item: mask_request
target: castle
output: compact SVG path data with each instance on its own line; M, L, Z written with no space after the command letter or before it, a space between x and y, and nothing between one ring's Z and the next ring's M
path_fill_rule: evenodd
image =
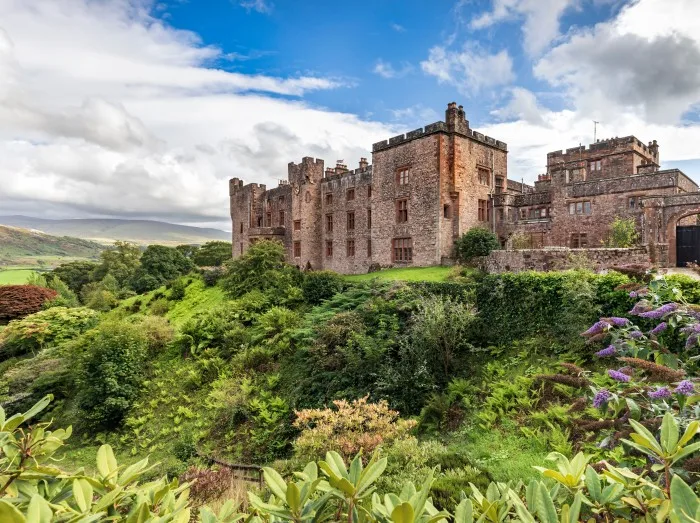
M286 248L288 261L301 268L328 269L342 273L364 273L374 266L425 266L439 264L453 255L454 240L474 226L483 226L495 232L506 247L516 238L534 248L558 246L577 248L600 246L615 216L632 216L643 229L642 199L649 196L660 197L698 191L698 186L678 169L660 170L657 141L646 144L632 136L599 141L590 145L547 154L547 171L531 186L507 178L507 144L471 129L462 106L448 104L444 120L372 145L372 165L364 157L353 171L340 161L334 168L324 168L324 161L306 157L298 164L288 164L288 179L272 190L255 183L245 185L238 177L229 181L234 257L243 253L248 245L261 239L279 240Z

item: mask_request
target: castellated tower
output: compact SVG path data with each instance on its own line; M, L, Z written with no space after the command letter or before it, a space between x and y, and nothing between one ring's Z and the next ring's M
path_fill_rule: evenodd
M262 239L274 239L284 244L289 262L303 269L329 269L342 273L365 273L373 266L410 266L435 265L452 256L455 239L475 224L495 230L492 202L493 195L506 190L507 145L471 129L463 108L452 101L447 107L444 120L374 144L372 148L372 164L362 157L356 169L349 168L343 160L338 160L334 168L325 168L322 160L305 157L300 162L288 164L287 179L271 190L256 184L245 185L238 177L230 181L231 213L233 229L233 256L240 256L251 243Z

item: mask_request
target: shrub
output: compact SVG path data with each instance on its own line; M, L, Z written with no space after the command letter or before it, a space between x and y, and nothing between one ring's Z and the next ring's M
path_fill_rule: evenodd
M24 317L40 311L46 302L55 299L59 294L54 290L32 285L7 285L5 286L0 286L0 322L4 322Z
M240 311L233 307L223 305L207 311L199 313L181 327L177 343L183 354L198 356L208 350L215 350L220 356L228 357L246 347L250 340L250 331L243 326L240 320Z
M459 238L455 242L455 254L457 259L461 262L468 261L475 257L482 256L487 256L492 250L496 250L500 248L498 237L493 233L482 227L473 227Z
M82 336L78 343L78 349L81 353L78 374L78 403L85 412L88 422L95 427L104 428L114 428L120 423L138 396L144 376L144 366L148 349L148 337L140 326L115 322L108 322L100 325L97 329Z
M79 307L80 303L76 294L61 280L58 277L54 276L47 279L47 288L54 290L58 293L57 297L44 304L44 308L57 307Z
M163 351L174 338L175 330L166 319L158 316L143 316L137 324L146 337L150 355L154 356Z
M303 295L306 302L312 305L318 304L325 300L330 298L334 295L342 290L342 279L338 274L331 271L312 271L305 274L302 286Z
M369 403L366 397L350 402L342 400L334 400L335 409L309 409L296 412L294 426L300 429L301 433L294 444L296 455L305 457L314 456L322 456L326 451L334 450L345 456L353 456L361 451L369 455L378 447L406 437L411 429L415 426L415 421L399 419L399 412L390 410L386 402Z
M625 248L632 247L637 244L639 237L635 218L631 217L627 218L622 218L617 215L611 224L610 223L607 239L603 242L606 247Z
M38 351L42 348L72 339L95 326L98 321L98 313L86 308L75 308L55 307L28 316L20 320L14 320L0 334L0 360L17 355L25 354Z
M152 301L149 306L151 314L158 316L164 316L168 313L170 309L170 305L167 299L163 298L159 298Z
M186 295L187 283L184 279L178 279L173 281L171 287L169 297L170 301L179 301L185 298Z
M279 241L258 241L253 245L242 255L227 264L226 274L222 281L223 288L234 298L239 297L253 290L258 290L275 295L279 304L287 297L295 286L300 294L298 287L302 276L298 270L285 262L286 253L283 246Z
M224 270L220 267L214 267L216 268L204 269L201 270L202 279L207 287L212 287L216 285L223 278L224 274Z

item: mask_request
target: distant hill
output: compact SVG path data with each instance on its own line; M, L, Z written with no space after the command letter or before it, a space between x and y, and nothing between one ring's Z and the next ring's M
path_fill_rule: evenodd
M40 256L47 257L94 258L98 257L104 246L94 242L66 236L61 237L48 235L37 231L0 225L0 264L10 264L22 259Z
M175 245L180 244L201 244L214 240L232 241L230 233L218 229L193 227L148 220L94 219L50 220L23 216L0 216L0 224L29 229L38 230L51 235L75 237L107 244L120 240L128 241L144 245L153 244Z

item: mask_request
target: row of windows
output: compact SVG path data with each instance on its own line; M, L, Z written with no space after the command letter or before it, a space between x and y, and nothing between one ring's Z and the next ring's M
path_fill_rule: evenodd
M538 219L545 218L549 216L551 212L551 208L547 207L540 207L536 208L528 208L526 209L522 208L519 210L520 218L521 220L532 219Z
M346 200L351 201L355 199L355 194L356 188L348 188L346 191ZM333 193L325 193L325 205L330 206L333 204ZM372 198L372 187L370 184L367 188L367 198Z
M355 230L355 211L347 212L346 221L346 226L347 230ZM326 232L333 232L333 214L326 214ZM372 213L371 209L367 209L367 219L366 221L368 229L372 227ZM300 228L300 220L299 222L299 230ZM295 226L296 228L296 221Z
M399 263L412 262L412 238L397 238L392 240L392 261ZM354 257L356 252L356 242L353 238L346 241L346 257ZM326 242L326 258L332 258L334 254L334 243L330 240ZM293 257L300 258L302 253L300 240L293 243ZM366 253L367 257L372 257L372 243L371 239L367 239L366 246ZM241 252L243 252L243 244L241 244Z

